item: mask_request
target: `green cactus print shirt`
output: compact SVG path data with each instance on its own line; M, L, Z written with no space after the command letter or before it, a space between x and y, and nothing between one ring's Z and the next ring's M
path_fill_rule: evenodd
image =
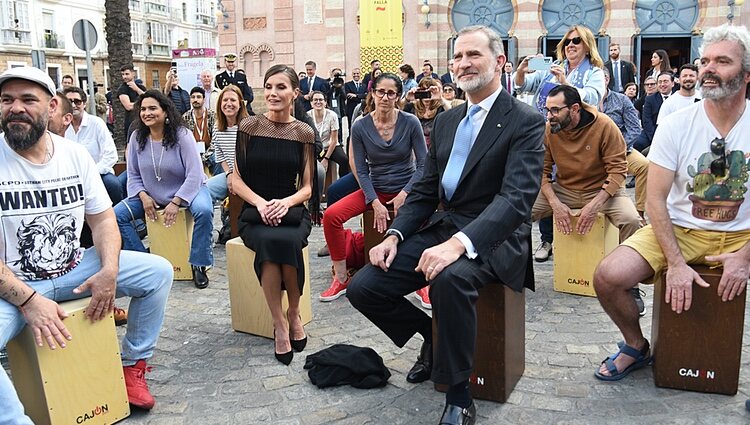
M667 208L673 224L686 228L721 231L738 231L750 229L750 202L748 198L750 159L750 107L746 107L745 112L724 140L710 122L704 110L704 102L700 102L669 115L658 127L648 156L649 160L676 173L675 179L667 199Z

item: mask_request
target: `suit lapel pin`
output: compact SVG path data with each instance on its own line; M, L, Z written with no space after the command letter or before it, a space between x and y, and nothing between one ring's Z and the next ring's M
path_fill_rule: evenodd
M497 126L497 128L502 128L502 124L499 123L495 126Z

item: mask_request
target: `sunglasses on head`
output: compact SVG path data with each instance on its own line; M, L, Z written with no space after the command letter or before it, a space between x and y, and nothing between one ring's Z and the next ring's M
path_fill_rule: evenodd
M722 138L715 138L710 145L711 153L721 157L711 162L710 166L710 170L711 174L717 177L723 177L726 173L728 166L727 162L726 149L726 141Z
M571 43L575 44L573 45L578 45L582 42L582 38L579 36L580 37L569 38L565 39L564 44L563 42L564 47L566 47Z

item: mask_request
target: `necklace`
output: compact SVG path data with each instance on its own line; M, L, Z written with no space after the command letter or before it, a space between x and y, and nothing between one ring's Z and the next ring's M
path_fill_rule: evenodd
M54 147L51 136L47 132L47 137L45 145L45 158L44 162L47 163L51 161L54 150ZM52 146L52 148L49 147Z
M159 183L162 179L161 172L161 167L164 151L163 142L159 144L161 145L161 150L160 159L158 165L158 169L155 159L153 144L156 143L152 141L150 145L151 149L151 153L154 172L156 178Z
M392 122L383 123L379 123L377 119L377 117L373 116L373 122L374 122L377 129L382 132L383 136L387 136L391 135L391 131L395 126L395 120ZM396 118L397 120L397 116L396 114Z

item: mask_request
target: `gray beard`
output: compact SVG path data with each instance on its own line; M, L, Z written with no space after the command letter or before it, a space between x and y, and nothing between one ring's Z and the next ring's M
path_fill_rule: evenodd
M705 88L701 87L701 94L704 99L717 100L733 96L741 90L743 82L743 73L741 70L735 78L731 79L728 81L720 80L717 75L710 75L719 82L719 86L715 88Z
M457 84L460 89L467 93L472 93L476 92L484 87L491 82L495 75L494 70L491 70L485 73L481 73L476 77L468 81L457 81Z
M562 126L558 123L559 124L550 124L550 132L553 134L555 134L561 131L562 130Z
M28 131L22 128L22 126L15 124L7 124L7 118L2 123L2 127L5 139L9 146L16 152L23 152L30 149L39 141L46 131L47 129L43 119L30 122L31 127Z

